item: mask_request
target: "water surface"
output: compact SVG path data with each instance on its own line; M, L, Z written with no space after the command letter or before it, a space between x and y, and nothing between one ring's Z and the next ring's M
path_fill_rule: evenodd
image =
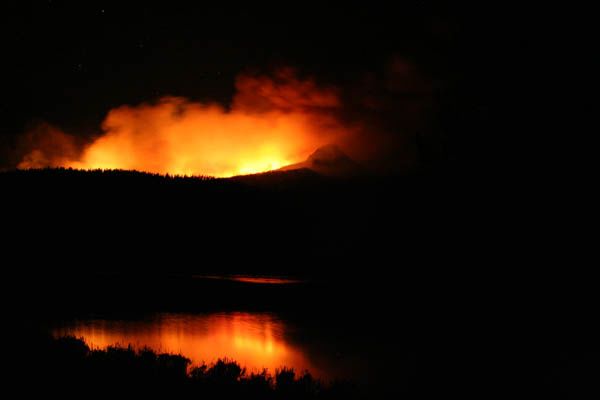
M324 379L332 376L309 358L307 349L291 340L289 334L291 328L273 314L264 313L232 312L228 313L194 314L190 313L160 313L148 318L136 320L114 320L92 319L72 321L54 329L54 336L73 336L84 339L90 347L104 349L112 345L126 346L131 345L137 349L148 347L156 351L180 354L191 359L194 364L211 363L220 358L226 358L234 360L250 371L259 372L265 368L272 372L284 366L293 368L300 372L307 370L314 375Z

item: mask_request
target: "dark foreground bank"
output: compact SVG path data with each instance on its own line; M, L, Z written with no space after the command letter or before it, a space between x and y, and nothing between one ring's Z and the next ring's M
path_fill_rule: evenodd
M70 337L55 339L45 335L38 335L34 341L28 334L29 345L9 346L7 350L10 356L3 361L10 367L5 372L7 390L14 390L24 398L41 395L46 398L78 399L87 398L158 398L181 399L201 398L238 399L364 399L390 398L386 388L361 387L349 381L321 382L307 373L285 369L260 373L248 373L233 360L220 360L211 365L191 366L189 360L179 355L157 353L151 350L113 347L105 350L91 350L83 341ZM502 363L490 352L479 355L479 363L468 349L464 357L446 358L449 354L444 352L414 363L416 370L411 379L411 384L392 398L421 399L462 393L464 398L530 398L575 399L590 393L597 393L598 369L597 358L588 352L564 352L553 356L532 352L509 363ZM469 369L465 369L466 358L474 362ZM387 368L394 369L394 364L391 360ZM392 379L387 385L395 385Z
M110 374L81 378L82 368L63 364L72 359L60 353L48 353L38 339L28 339L28 331L56 320L93 313L108 317L151 312L242 310L279 311L308 324L318 338L333 336L336 343L373 342L369 352L390 354L387 360L369 363L367 357L360 360L396 395L381 398L591 398L598 393L599 363L598 333L596 318L599 301L596 279L590 279L573 251L561 256L566 246L553 246L534 211L544 208L542 203L529 204L518 190L505 191L492 179L476 180L419 176L333 180L302 171L233 180L171 178L121 171L95 171L41 170L0 173L4 200L2 305L10 339L4 342L14 356L6 362L21 391L43 389L46 393L86 397L98 394L126 397L161 394L153 385L124 385ZM196 274L229 274L287 275L307 283L266 287L237 282L195 279ZM374 322L338 335L339 320L352 321L356 316L367 315ZM376 398L377 387L369 387L368 398ZM554 210L544 214L544 220L553 221ZM381 347L381 335L392 338ZM173 391L162 397L176 397Z
M192 366L189 359L179 355L157 353L148 349L136 351L131 348L111 347L105 350L92 350L81 340L70 337L55 339L48 337L40 337L37 343L32 343L38 354L39 366L24 373L20 378L26 378L22 388L24 393L42 388L48 398L94 398L98 397L137 398L154 397L174 398L225 398L268 399L335 399L362 398L355 386L348 382L325 383L315 379L307 372L300 373L290 369L249 373L233 360L219 360L211 365Z

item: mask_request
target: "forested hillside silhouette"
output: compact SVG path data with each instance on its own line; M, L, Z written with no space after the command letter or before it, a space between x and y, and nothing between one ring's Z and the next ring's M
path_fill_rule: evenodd
M352 319L355 314L366 313L386 320L402 320L402 343L412 349L416 366L408 380L434 394L465 393L492 398L522 395L564 399L567 394L590 392L580 377L597 376L597 364L591 361L597 352L586 339L595 335L593 314L598 294L532 258L519 257L512 246L526 233L510 223L517 215L500 194L489 201L491 182L424 173L390 176L326 177L307 170L277 172L227 179L163 176L127 171L81 171L58 169L1 172L3 223L4 280L19 296L5 294L5 304L14 304L15 321L23 315L44 319L67 318L90 312L123 313L232 308L285 310L311 320L316 313ZM192 277L198 273L236 274L270 274L301 277L307 284L258 288L240 283L212 282L210 286ZM394 374L394 360L390 360L389 375Z
M342 260L379 259L388 252L392 254L402 248L405 257L414 252L420 233L427 234L429 240L440 234L442 209L448 207L447 201L439 202L441 188L418 182L414 177L381 178L377 177L329 178L307 170L277 172L226 179L163 176L129 171L81 171L65 169L43 169L0 173L0 183L10 222L3 228L10 232L16 246L25 245L39 250L27 254L45 264L55 260L63 270L91 258L108 270L148 270L163 262L170 271L238 270L261 271L336 273Z

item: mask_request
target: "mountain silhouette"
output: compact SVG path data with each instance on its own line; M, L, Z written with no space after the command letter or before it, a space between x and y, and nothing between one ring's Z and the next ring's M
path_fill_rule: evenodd
M330 176L348 176L359 175L365 172L363 167L349 157L336 145L332 144L320 147L309 156L305 161L283 167L278 171L288 171L302 169L308 169L323 175Z

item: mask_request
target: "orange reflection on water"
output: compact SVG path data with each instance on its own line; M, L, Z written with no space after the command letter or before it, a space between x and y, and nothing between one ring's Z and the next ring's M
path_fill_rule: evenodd
M112 345L126 346L131 344L135 348L149 347L156 351L181 354L191 359L194 364L215 362L218 358L233 359L251 372L257 372L265 368L272 372L284 366L293 368L300 372L307 370L317 376L324 377L309 361L302 350L285 339L284 334L284 324L269 314L239 313L205 315L199 314L162 314L150 320L138 321L118 321L100 320L78 321L54 330L55 336L68 336L82 337L91 348L105 348Z
M300 283L303 281L298 280L283 278L270 278L262 277L240 276L235 276L230 279L235 281L248 283L269 284L285 284Z
M296 279L277 277L248 276L246 275L195 275L194 278L205 279L227 280L247 283L264 284L292 284L303 283L306 281Z

